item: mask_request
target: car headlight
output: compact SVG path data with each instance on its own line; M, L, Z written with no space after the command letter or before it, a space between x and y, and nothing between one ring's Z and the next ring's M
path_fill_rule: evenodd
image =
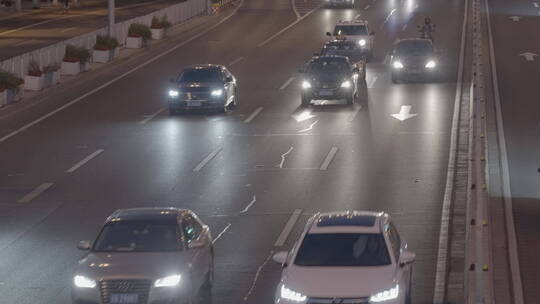
M434 60L430 60L426 63L425 68L432 69L436 67L436 62Z
M344 81L341 84L341 88L350 88L351 86L351 82L348 80Z
M169 90L168 95L171 97L178 97L179 95L179 91L177 90Z
M304 89L308 89L312 87L310 82L308 81L303 81L302 84L302 88Z
M402 69L404 67L402 63L399 61L397 60L393 62L393 67L396 69Z
M172 287L176 286L180 283L181 279L181 275L179 274L174 274L176 275L172 275L158 279L155 281L154 286L157 287Z
M364 39L362 39L358 41L358 44L361 46L365 46L366 44L366 40Z
M281 298L296 302L302 302L306 301L307 297L304 295L300 293L285 287L285 285L282 285L281 288L280 294Z
M95 288L96 286L96 281L88 278L84 276L80 275L76 275L74 278L73 283L74 281L74 285L80 288Z
M396 283L395 287L379 292L376 294L371 296L370 298L370 302L382 302L392 300L397 298L399 294L399 285L397 284Z
M215 89L217 90L212 90L211 92L211 96L216 97L218 97L222 95L223 94L223 90L221 89Z

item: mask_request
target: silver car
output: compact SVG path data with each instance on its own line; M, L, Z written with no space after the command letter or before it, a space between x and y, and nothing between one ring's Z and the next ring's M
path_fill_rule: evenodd
M72 300L74 304L136 304L191 303L201 288L211 288L213 281L213 248L210 230L192 211L174 208L136 208L118 210L108 217L94 243L83 241L79 242L78 249L90 251L79 263L72 280Z

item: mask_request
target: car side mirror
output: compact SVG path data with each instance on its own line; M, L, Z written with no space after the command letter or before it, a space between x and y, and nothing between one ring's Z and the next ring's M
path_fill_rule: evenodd
M206 243L204 238L200 239L196 239L191 241L188 245L188 249L197 249L202 248L206 246Z
M281 251L276 253L275 253L272 258L274 262L275 262L282 265L284 267L288 266L286 264L288 253L287 251Z
M80 250L87 251L91 249L91 242L89 241L79 241L78 245L77 243L77 248Z
M406 250L402 252L400 257L399 262L400 267L404 267L404 266L412 263L415 261L416 255L414 252L408 251Z
M331 36L333 35L329 32L326 32L326 36Z

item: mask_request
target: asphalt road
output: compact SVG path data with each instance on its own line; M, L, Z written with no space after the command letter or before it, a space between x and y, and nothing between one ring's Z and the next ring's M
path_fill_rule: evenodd
M540 58L536 56L540 51L540 37L537 30L540 25L539 15L540 11L539 4L533 1L505 1L491 0L490 5L494 47L499 83L502 113L508 158L510 185L514 210L515 223L525 303L537 303L540 296L538 271L540 271L540 262L536 254L540 249L540 225L538 219L540 215L540 122L539 118L540 108L538 101L538 80L540 76ZM526 53L532 53L532 60L527 60ZM506 35L510 32L516 35Z
M43 11L0 20L0 61L53 44L57 42L90 32L108 25L106 1L95 1L84 6L72 8L68 14L64 13L59 9L48 9ZM122 0L116 0L115 21L119 22L147 14L179 2L179 0L136 0L132 1Z
M93 239L106 216L116 209L139 206L175 206L192 209L210 226L215 237L226 229L216 243L216 283L210 299L213 303L271 303L280 272L279 266L267 261L271 252L288 248L299 234L307 218L315 212L351 209L385 210L393 216L402 235L417 254L413 278L413 303L432 303L438 241L454 100L461 25L462 1L360 0L356 9L319 9L265 45L258 45L297 19L287 0L246 0L237 14L214 30L15 136L0 143L0 303L68 303L73 267L83 254L74 247L80 239ZM359 14L369 21L376 34L375 61L368 65L368 92L353 108L333 103L301 109L297 70L327 39L324 34L340 19L352 18ZM239 108L228 114L201 114L170 116L164 111L167 80L184 66L202 62L229 64L239 83ZM416 36L416 24L421 23L425 15L431 15L438 25L437 44L443 54L444 81L439 83L392 84L384 61L395 39ZM283 248L273 246L290 216L297 208L303 212ZM0 121L0 139L28 121ZM401 122L390 116L399 112L402 105L410 105L415 117ZM76 165L97 150L104 150L81 167ZM218 153L198 171L193 170L211 153ZM334 146L338 151L325 169L325 159ZM47 188L36 196L28 194Z

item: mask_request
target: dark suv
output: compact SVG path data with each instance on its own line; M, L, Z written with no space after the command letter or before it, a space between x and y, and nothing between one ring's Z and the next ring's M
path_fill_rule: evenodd
M237 105L237 98L236 91L237 87L235 78L224 66L220 65L204 64L206 65L197 65L186 68L175 78L171 79L172 86L168 92L169 112L173 114L183 111L193 109L216 109L225 113L232 105Z
M310 104L312 100L334 100L345 99L348 105L353 104L358 92L358 87L359 71L357 67L351 63L348 57L342 56L317 56L312 58L300 72L303 76L302 81L301 104L305 106Z

